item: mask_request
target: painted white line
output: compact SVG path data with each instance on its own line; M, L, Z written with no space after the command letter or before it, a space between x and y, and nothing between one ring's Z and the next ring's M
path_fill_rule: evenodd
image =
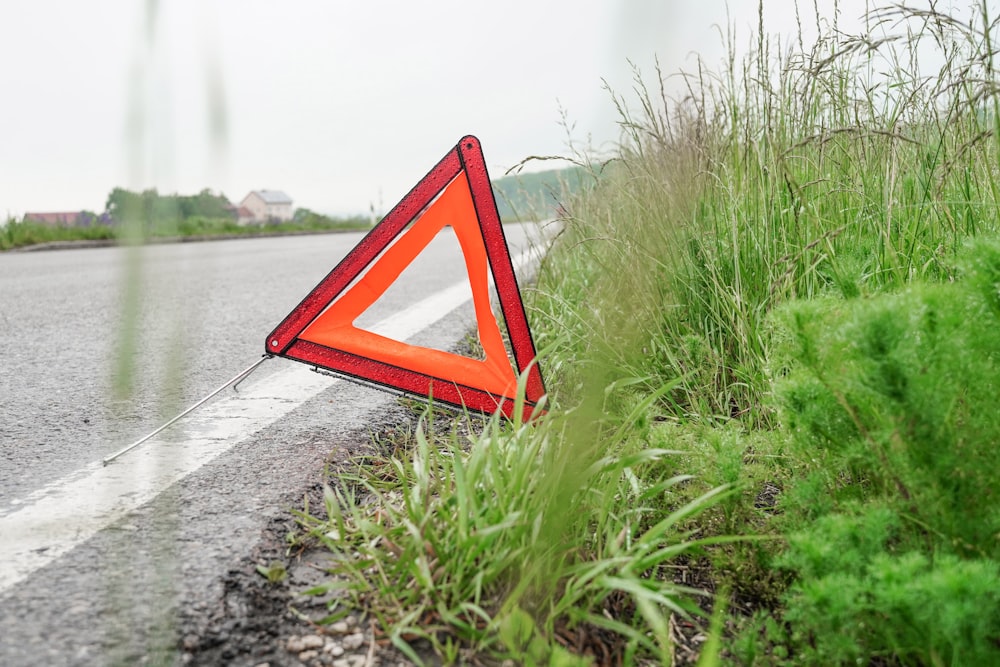
M24 580L35 570L58 558L132 510L151 500L171 485L214 459L254 433L266 427L336 381L320 375L299 364L293 364L259 381L241 386L239 394L209 404L183 422L106 466L99 460L28 495L17 509L0 519L0 592Z
M106 466L98 460L17 500L6 508L0 509L0 593L26 579L31 573L64 555L102 529L159 495L162 491L298 407L338 381L312 371L299 363L290 365L262 379L242 383L239 393L210 403L166 431ZM430 326L472 297L467 285L461 283L440 291L381 322L373 328L404 341ZM526 250L514 259L516 269L531 259Z

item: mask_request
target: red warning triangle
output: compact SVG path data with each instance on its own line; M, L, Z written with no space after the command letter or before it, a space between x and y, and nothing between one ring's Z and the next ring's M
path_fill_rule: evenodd
M545 392L528 324L479 141L473 136L464 137L359 244L320 282L266 339L266 354L285 357L404 392L487 413L499 411L512 417L519 376L525 373L526 418ZM486 358L479 360L394 340L354 326L355 320L376 301L445 226L453 227L463 253L472 291L480 341ZM510 359L490 303L488 271L492 275L513 353Z

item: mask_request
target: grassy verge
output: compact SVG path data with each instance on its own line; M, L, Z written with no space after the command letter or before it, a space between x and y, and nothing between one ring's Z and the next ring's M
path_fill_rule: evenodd
M689 519L718 500L723 490L715 489L676 505L671 493L689 479L674 472L671 460L678 453L658 447L643 422L651 400L638 402L629 413L605 419L596 415L552 416L537 423L515 427L498 419L429 430L426 415L410 435L384 444L385 458L365 462L354 475L340 475L326 493L325 517L302 516L307 533L344 557L332 581L311 591L319 595L342 590L327 620L335 620L342 605L368 608L397 647L417 660L411 642L423 639L448 662L463 662L471 656L515 659L520 664L590 664L585 655L605 657L651 655L668 662L671 651L668 618L698 614L692 600L700 591L649 572L667 573L670 561L720 540L697 535Z
M116 234L115 229L108 226L78 227L70 227L52 226L29 222L23 222L10 219L4 226L0 227L0 251L40 244L62 241L93 240L103 240L115 238Z
M593 172L594 185L568 204L563 228L540 272L528 303L551 389L549 416L529 427L489 421L480 433L434 435L426 425L329 491L325 518L303 517L308 533L345 557L330 585L345 593L336 601L369 609L400 648L423 636L446 661L511 659L520 664L685 664L700 659L706 664L994 664L1000 659L1000 520L997 510L999 420L990 404L997 392L1000 251L997 189L1000 109L993 63L995 24L984 1L960 17L896 6L874 12L867 36L846 39L833 24L815 44L781 45L760 33L750 54L686 78L690 94L678 104L639 87L637 100L616 98L625 136L615 159ZM709 651L681 628L710 627ZM941 63L920 76L921 59Z
M179 238L209 238L215 236L252 236L266 234L281 234L293 232L314 232L352 230L364 230L370 228L370 220L364 217L344 218L329 218L325 216L307 215L302 221L263 225L239 225L228 219L194 217L178 221L165 222L145 226L140 237L145 241ZM0 251L40 244L56 242L88 240L121 240L126 234L123 227L97 224L87 227L52 226L31 222L10 221L0 229Z

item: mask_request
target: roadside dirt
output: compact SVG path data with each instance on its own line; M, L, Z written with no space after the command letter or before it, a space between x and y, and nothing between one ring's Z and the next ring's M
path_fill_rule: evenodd
M292 520L272 522L255 552L224 577L224 594L212 608L184 619L181 643L183 664L211 666L223 665L242 666L297 667L301 665L347 667L413 664L396 650L375 639L373 625L362 617L354 616L337 624L322 626L315 622L327 615L325 598L300 595L304 591L329 578L324 567L329 554L317 549L289 555L284 537L294 526ZM286 572L280 581L270 581L258 570L258 566Z
M335 623L319 624L327 614L329 597L308 595L303 592L331 579L328 569L334 556L326 549L290 545L288 536L300 531L292 510L302 511L307 505L314 515L321 515L323 506L323 481L319 479L303 496L289 502L290 511L271 521L262 532L256 548L224 575L221 597L205 608L183 610L180 624L181 664L194 666L271 667L375 667L415 664L379 635L373 620L357 612ZM406 429L408 424L402 423L376 433L347 456L342 449L327 462L327 475L331 477L356 465L356 459L378 454L374 441L391 441L397 429ZM418 654L427 665L438 664L434 654L417 646ZM413 413L407 420L415 424L417 417Z

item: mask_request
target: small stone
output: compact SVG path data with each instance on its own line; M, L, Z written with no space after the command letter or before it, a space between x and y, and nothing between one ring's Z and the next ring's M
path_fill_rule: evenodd
M314 634L306 635L301 638L301 643L305 650L312 650L321 649L325 643L323 638Z
M324 648L324 652L325 652L336 658L342 656L344 653L344 649L338 642L328 641Z
M308 650L302 652L298 654L298 658L301 662L305 663L315 658L319 655L318 651L314 650Z
M342 620L334 623L329 626L329 631L336 634L342 634L340 635L348 634L350 630L350 626L347 622Z
M352 667L351 662L346 659L337 659L332 663L333 667Z
M353 616L346 616L345 621L349 627L356 627L357 625L357 618Z
M286 643L286 648L289 653L299 653L307 649L306 648L300 636L290 636Z
M343 637L342 644L345 650L355 650L361 647L365 641L364 635L360 633L356 633Z

